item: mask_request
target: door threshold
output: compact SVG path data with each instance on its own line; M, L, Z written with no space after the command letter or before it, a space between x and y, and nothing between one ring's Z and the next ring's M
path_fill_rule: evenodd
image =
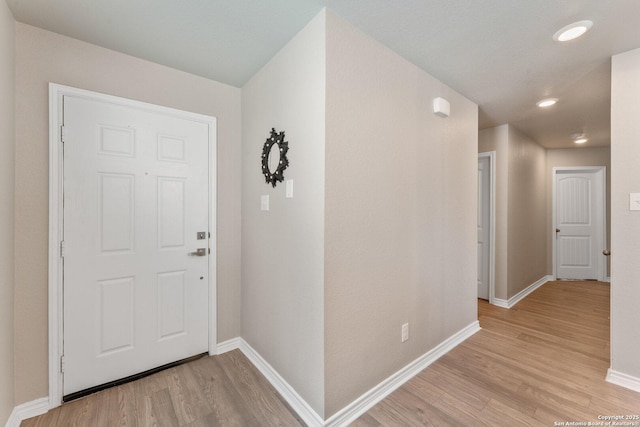
M170 363L136 374L100 385L76 392L63 396L62 402L66 403L104 390L124 384L138 380L162 371L170 368L191 362L207 356L209 354L205 352L194 356Z

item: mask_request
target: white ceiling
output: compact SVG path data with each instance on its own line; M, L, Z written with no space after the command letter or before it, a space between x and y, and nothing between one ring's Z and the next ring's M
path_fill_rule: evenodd
M6 0L18 21L232 85L240 87L324 7L329 9L478 104L480 108L480 129L510 123L545 147L573 147L568 137L571 133L584 131L590 139L586 146L608 146L610 130L610 56L640 47L640 0L283 0ZM562 44L552 41L552 35L565 24L585 19L594 21L592 29L582 38ZM561 99L557 105L547 110L539 110L535 102L549 96Z

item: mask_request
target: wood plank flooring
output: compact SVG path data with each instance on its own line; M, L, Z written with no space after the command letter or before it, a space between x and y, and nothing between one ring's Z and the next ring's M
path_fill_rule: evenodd
M609 365L609 284L597 282L556 281L545 284L510 310L498 308L479 300L479 318L482 330L451 351L359 418L352 426L518 426L557 426L569 422L599 422L598 415L640 415L640 394L604 381Z
M204 358L160 372L139 380L99 392L65 404L45 414L22 422L20 427L116 427L145 427L150 426L165 427L215 427L239 426L243 427L284 426L301 426L305 425L261 374L238 349L218 356Z
M553 426L568 422L597 422L599 415L640 415L640 394L608 383L604 380L609 364L609 285L597 282L561 282L548 282L510 310L498 308L479 301L479 317L482 330L437 361L355 421L352 426ZM236 350L219 356L209 357L164 371L138 381L100 392L66 404L43 415L23 422L21 427L96 426L188 426L300 426L304 424L240 351Z

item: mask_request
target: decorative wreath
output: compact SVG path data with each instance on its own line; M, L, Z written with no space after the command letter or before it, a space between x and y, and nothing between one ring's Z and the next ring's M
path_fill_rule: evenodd
M284 131L277 133L273 127L269 136L263 146L262 155L262 172L265 177L266 183L276 187L276 183L284 180L283 172L288 167L289 163L287 158L288 146L288 142L284 141L285 133ZM274 171L269 170L269 160L271 153L271 149L274 144L277 144L279 149L279 161L276 170Z

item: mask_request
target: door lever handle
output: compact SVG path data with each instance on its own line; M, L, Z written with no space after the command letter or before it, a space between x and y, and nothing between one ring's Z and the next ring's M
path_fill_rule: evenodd
M198 248L196 251L187 253L190 256L206 256L207 254L207 248Z
M556 233L559 233L560 231L559 227L558 229L557 227L555 230Z

